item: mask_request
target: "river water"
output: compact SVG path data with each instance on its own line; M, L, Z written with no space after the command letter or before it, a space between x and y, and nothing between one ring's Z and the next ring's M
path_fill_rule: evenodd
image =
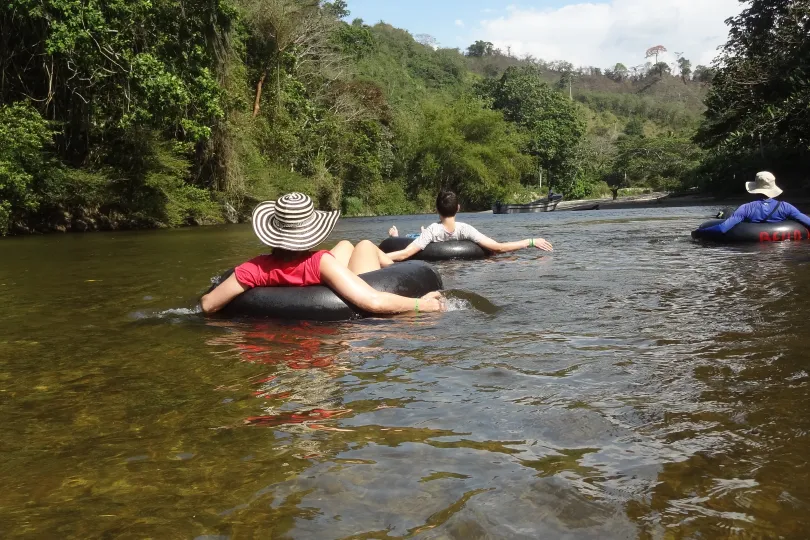
M803 330L810 311L810 245L795 243L733 247L692 243L688 231L713 213L711 208L668 208L505 216L464 215L462 219L503 241L541 235L556 245L553 255L530 249L480 262L440 263L452 312L331 324L206 320L194 311L195 300L217 273L262 251L249 226L3 239L0 246L0 524L3 538L180 538L218 540L252 538L628 538L803 537L810 526L810 341ZM432 216L341 220L331 239L381 239L392 222L404 233L432 220Z

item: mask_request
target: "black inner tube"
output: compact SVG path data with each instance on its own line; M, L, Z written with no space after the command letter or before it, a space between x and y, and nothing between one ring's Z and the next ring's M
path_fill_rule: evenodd
M425 249L420 251L408 260L441 261L455 259L460 259L469 260L486 258L492 254L474 242L467 240L451 240L442 242L431 242ZM416 239L404 237L388 237L379 244L379 248L386 253L402 250L409 246Z
M301 287L257 287L249 290L238 296L215 315L222 317L242 317L275 318L293 320L338 321L374 316L345 301L329 288L322 285ZM411 297L419 297L442 288L442 279L433 267L423 262L409 261L396 264L387 268L363 274L359 276L376 290ZM232 269L224 273L210 290L233 273Z
M775 242L791 240L810 240L810 231L801 223L791 220L774 223L755 223L743 222L738 224L724 234L716 231L705 231L704 229L723 222L723 219L714 219L702 223L698 229L691 232L692 239L706 240L729 243L744 242Z

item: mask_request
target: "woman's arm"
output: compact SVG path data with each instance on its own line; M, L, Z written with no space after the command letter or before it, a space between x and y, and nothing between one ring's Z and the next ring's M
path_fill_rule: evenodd
M501 243L482 235L476 242L482 247L495 253L506 253L534 246L545 251L553 251L553 247L551 243L542 238L535 238L510 242Z
M394 261L401 261L406 260L413 256L417 253L423 249L417 245L416 240L410 244L404 249L398 251L392 252L385 254Z
M422 227L420 236L414 240L404 249L393 252L387 254L389 258L395 261L402 261L408 259L427 247L431 242L435 240L434 235L431 231L431 227L426 228Z
M216 312L221 309L237 296L250 288L245 286L236 279L236 275L232 274L212 291L202 297L200 301L202 311L207 314ZM334 260L334 256L329 258Z
M321 280L343 298L362 309L372 313L388 314L401 313L418 310L425 312L442 311L441 296L439 292L432 292L418 299L401 296L376 290L348 269L337 262L334 257L322 257L320 264Z

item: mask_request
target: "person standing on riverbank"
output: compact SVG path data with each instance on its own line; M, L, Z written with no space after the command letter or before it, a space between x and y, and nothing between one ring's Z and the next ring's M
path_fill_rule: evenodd
M730 217L721 223L704 229L704 231L725 233L741 222L762 223L776 223L791 219L801 223L810 229L810 217L802 213L791 204L775 199L784 192L776 184L775 176L771 173L766 171L760 171L753 182L746 182L746 189L749 193L760 196L758 200L742 205L736 209Z
M200 299L202 312L209 314L220 310L237 296L254 287L326 285L347 301L368 312L390 314L413 311L432 312L443 310L443 300L439 292L431 292L419 298L410 298L376 290L357 276L394 263L370 241L364 240L353 246L349 241L341 241L331 250L309 251L330 236L340 214L340 211L327 212L315 210L310 197L300 193L290 193L274 201L263 202L254 209L252 220L254 232L263 243L273 248L272 254L259 256L236 267L233 274Z
M498 242L484 235L468 224L456 221L455 217L460 208L457 196L453 191L443 190L438 195L436 201L436 209L440 217L440 222L432 224L426 228L422 227L422 234L404 249L386 254L394 261L401 261L406 260L425 248L432 242L439 242L451 240L469 240L494 253L506 253L530 247L534 247L546 251L553 251L553 245L542 238L533 238L504 243ZM398 237L398 232L395 225L389 229L389 236Z

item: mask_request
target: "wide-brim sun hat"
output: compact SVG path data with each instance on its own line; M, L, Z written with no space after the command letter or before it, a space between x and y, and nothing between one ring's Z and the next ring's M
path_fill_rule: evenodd
M262 242L271 247L294 251L303 251L308 250L320 244L330 235L340 215L340 211L323 211L315 210L314 205L310 197L302 193L293 192L282 196L277 201L266 201L259 204L254 210L252 216L252 225L255 233Z
M770 198L774 198L783 193L783 190L779 188L776 184L775 176L772 173L765 171L757 173L754 182L746 182L746 189L749 193L756 194L762 194Z

